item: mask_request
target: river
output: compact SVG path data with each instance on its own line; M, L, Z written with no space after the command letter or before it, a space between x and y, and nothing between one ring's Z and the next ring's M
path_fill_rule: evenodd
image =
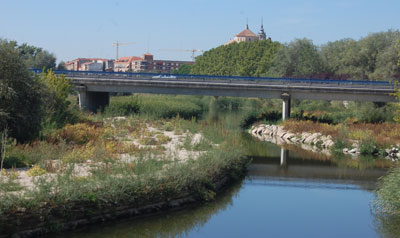
M247 177L217 197L215 201L173 212L169 212L156 216L137 219L130 219L91 226L78 230L50 236L59 238L70 237L80 238L87 237L105 238L118 237L298 237L364 237L379 237L380 235L376 228L376 221L371 210L377 179L386 173L387 162L368 158L357 160L347 157L330 157L305 151L294 146L283 148L267 142L262 142L252 138L249 134L243 133L241 139L247 150L247 156L253 158Z

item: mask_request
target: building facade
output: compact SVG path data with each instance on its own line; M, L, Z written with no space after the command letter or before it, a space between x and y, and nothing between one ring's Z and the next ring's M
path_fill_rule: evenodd
M114 72L145 72L166 73L170 73L174 70L178 70L181 65L186 64L192 65L195 62L189 61L185 61L163 60L155 60L152 54L147 53L142 55L142 57L138 57L134 56L130 57L122 57L118 60L115 61L114 66Z
M71 61L65 62L65 66L67 70L82 71L112 71L114 67L114 61L112 60L100 58L78 58L76 59Z

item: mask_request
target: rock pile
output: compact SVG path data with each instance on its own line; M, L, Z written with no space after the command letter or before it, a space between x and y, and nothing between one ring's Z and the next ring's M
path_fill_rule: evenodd
M321 152L326 154L330 154L330 150L334 143L333 139L330 135L326 136L319 133L310 133L306 132L298 133L293 133L289 131L284 130L283 126L275 125L267 125L261 124L252 127L249 131L249 133L261 140L271 142L278 145L287 144L299 144L303 149ZM385 158L394 161L400 161L400 147L398 144L397 147L390 148L383 151L376 148L372 155L383 155L387 157ZM353 141L352 145L347 148L343 148L343 153L354 156L361 154L360 149L360 141Z
M399 160L400 158L400 152L399 148L394 147L390 149L386 149L385 151L386 159L391 159L392 161Z
M319 133L310 133L306 132L300 133L294 133L284 130L283 126L273 125L265 125L261 124L261 125L254 126L250 129L249 133L261 140L269 141L278 144L286 143L291 144L299 143L309 145L317 148L320 150L326 149L330 149L334 144L331 136L326 136Z

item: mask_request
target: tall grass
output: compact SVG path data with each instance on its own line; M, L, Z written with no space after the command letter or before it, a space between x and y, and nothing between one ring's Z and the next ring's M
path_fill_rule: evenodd
M398 167L393 169L385 176L380 179L378 184L378 188L376 192L376 197L374 202L373 211L376 217L377 221L377 229L379 229L381 234L383 234L387 237L399 237L400 235L400 174L400 167Z
M140 114L148 116L150 118L172 118L178 116L178 115L183 118L189 119L193 117L200 117L205 109L202 99L198 97L180 96L156 95L151 95L139 94L141 95L129 96L123 96L111 97L110 104L105 110L105 116L125 116L135 114Z

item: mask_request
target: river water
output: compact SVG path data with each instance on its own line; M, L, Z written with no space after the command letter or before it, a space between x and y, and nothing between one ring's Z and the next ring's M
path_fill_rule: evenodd
M50 237L94 237L98 238L123 237L300 237L380 237L375 228L375 219L371 212L371 206L374 196L373 190L377 180L380 176L384 175L386 171L384 162L364 158L360 160L355 160L347 157L333 158L304 151L296 147L288 148L282 148L270 143L258 141L247 134L243 132L242 139L247 148L247 153L253 160L246 178L234 185L218 197L215 201L179 211L165 213L155 217L125 220L91 226L80 230L57 235Z

